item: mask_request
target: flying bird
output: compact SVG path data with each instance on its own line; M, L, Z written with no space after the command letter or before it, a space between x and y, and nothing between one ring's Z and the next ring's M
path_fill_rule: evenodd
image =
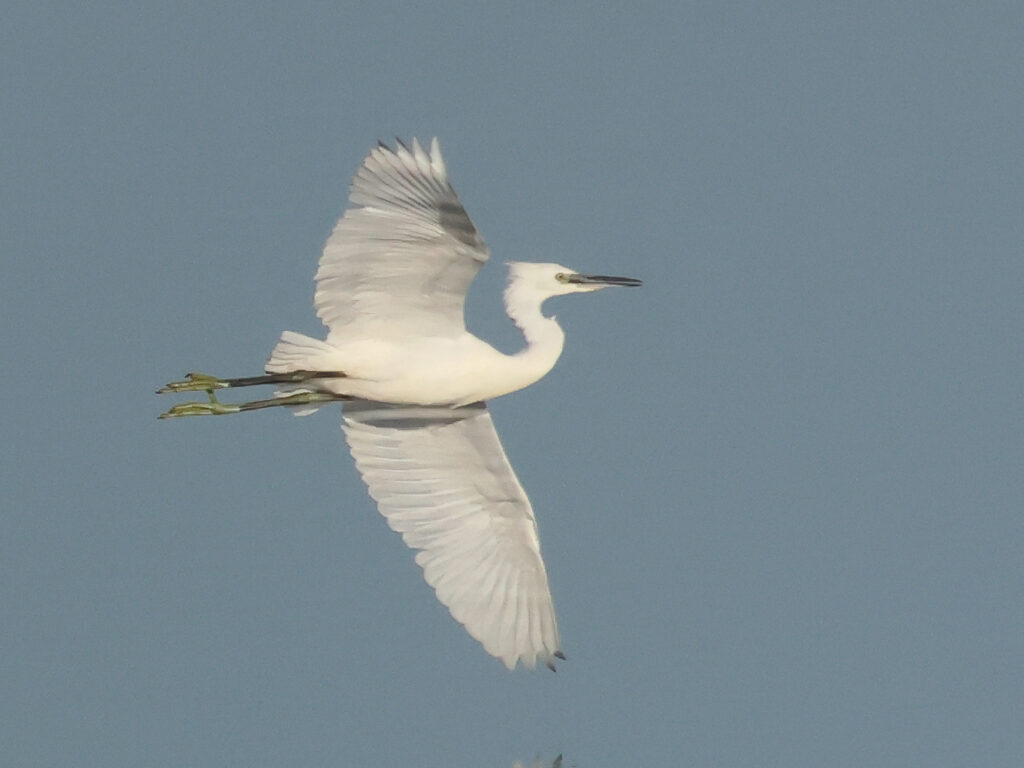
M316 276L315 309L328 331L325 341L285 330L266 364L265 375L231 379L193 372L158 392L206 391L208 401L176 404L160 418L226 414L286 405L303 415L335 400L342 403L342 426L359 472L390 527L400 533L442 604L486 650L512 670L518 662L532 669L538 660L554 670L555 659L564 659L533 509L499 442L485 401L532 385L551 370L563 350L564 333L554 318L543 315L542 302L558 295L593 292L609 286L640 286L638 279L581 273L559 264L511 262L504 297L504 309L525 337L525 349L506 356L465 329L463 308L467 289L490 253L455 193L435 137L428 151L414 138L410 147L398 141L394 149L381 143L369 153L354 176L348 208L327 240ZM278 386L273 398L237 403L219 401L216 390L263 384Z

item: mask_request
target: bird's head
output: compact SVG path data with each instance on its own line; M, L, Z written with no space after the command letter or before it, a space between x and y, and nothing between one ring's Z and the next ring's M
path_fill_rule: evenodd
M586 274L578 272L562 265L549 263L509 262L509 289L514 287L519 291L529 292L544 298L567 294L597 291L610 286L641 286L641 281L633 278Z

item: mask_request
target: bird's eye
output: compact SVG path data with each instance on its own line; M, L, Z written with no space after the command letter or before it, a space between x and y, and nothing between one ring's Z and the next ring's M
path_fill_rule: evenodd
M560 272L555 275L556 280L563 283L568 281L568 276L565 272Z

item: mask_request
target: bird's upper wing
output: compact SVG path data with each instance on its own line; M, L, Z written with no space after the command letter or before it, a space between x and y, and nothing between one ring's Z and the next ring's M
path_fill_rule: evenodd
M553 668L553 659L559 651L559 636L532 508L504 453L487 408L482 402L460 408L404 406L355 401L343 404L345 433L358 469L391 528L401 533L406 544L419 551L415 558L440 601L482 646L512 670L518 661L532 669L538 659Z
M436 137L428 154L414 138L411 149L400 143L394 151L382 144L370 152L354 177L349 200L355 207L348 209L337 223L326 244L319 265L314 303L318 316L334 336L456 336L465 330L463 311L465 294L479 267L488 259L488 250L450 184Z

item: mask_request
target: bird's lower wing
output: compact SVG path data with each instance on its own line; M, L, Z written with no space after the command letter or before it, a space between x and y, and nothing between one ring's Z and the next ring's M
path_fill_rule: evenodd
M532 669L538 659L550 666L560 647L557 626L532 508L505 455L484 403L459 408L402 406L356 401L343 405L343 428L359 471L391 528L399 532L407 545L419 551L415 559L438 598L474 638L511 670L519 662Z

